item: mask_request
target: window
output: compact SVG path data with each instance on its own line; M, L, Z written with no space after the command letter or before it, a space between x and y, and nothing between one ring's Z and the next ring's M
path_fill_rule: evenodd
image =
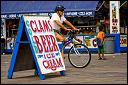
M68 20L75 26L80 29L81 29L81 33L84 34L95 34L96 32L96 26L95 28L96 24L94 17L82 17L84 16L78 17L79 16L75 17L67 17L67 21Z
M16 36L18 31L19 19L6 19L6 36L9 37L15 37Z

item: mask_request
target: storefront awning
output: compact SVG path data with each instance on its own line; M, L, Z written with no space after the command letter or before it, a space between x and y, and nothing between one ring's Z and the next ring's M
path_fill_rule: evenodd
M65 12L69 13L66 15L74 15L74 14L75 11L76 12L81 12L79 13L75 13L76 14L80 15L84 15L89 14L85 12L88 11L86 12L95 11L96 9L96 7L98 3L98 1L1 1L1 13L2 15L7 14L16 14L31 13L47 13L54 12L54 7L55 9L56 5L62 5L66 8L65 11Z

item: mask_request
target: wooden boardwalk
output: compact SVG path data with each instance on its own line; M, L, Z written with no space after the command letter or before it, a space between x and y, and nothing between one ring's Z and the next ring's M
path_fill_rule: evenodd
M10 64L11 56L12 55L1 55L1 84L127 84L127 53L122 53L124 54L105 54L105 58L106 56L107 60L97 60L97 54L92 54L92 59L90 64L86 67L82 69L74 68L69 62L67 56L67 54L65 54L66 58L65 60L66 72L65 71L66 75L61 77L59 72L47 74L45 80L40 80L39 76L34 76L34 70L30 70L14 72L13 75L12 79L8 79L7 74L8 76L8 69Z

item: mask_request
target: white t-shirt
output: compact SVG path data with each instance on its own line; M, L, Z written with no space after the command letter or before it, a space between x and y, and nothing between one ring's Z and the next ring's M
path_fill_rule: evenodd
M65 22L66 18L65 19L64 15L60 17L62 18L59 17L57 13L53 13L51 18L50 21L53 28L54 29L58 30L59 32L61 27L57 25L58 24L54 21L57 20L59 20L62 24L64 20Z

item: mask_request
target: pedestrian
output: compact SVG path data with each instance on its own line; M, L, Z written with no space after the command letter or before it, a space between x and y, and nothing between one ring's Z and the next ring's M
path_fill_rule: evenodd
M50 21L51 21L52 26L55 33L56 39L61 42L66 41L66 39L62 33L61 34L61 29L65 31L70 31L72 29L80 31L78 30L80 29L78 29L69 22L64 16L64 8L65 10L64 6L60 5L57 5L55 9L55 13L53 13ZM72 28L70 29L66 28L63 23L64 23L70 27ZM61 48L61 53L64 60L64 52Z
M104 39L105 35L103 26L102 25L99 27L99 31L96 37L97 44L98 48L98 60L105 60L107 58L104 58ZM101 55L102 53L102 57Z

